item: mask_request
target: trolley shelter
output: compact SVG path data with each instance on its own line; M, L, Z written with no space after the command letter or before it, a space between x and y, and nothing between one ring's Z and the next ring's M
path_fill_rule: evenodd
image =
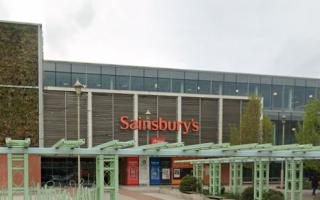
M29 147L30 143L30 139L20 140L13 140L6 137L6 143L7 147L0 147L0 154L7 154L8 166L8 183L5 192L9 200L13 200L13 196L17 193L23 196L25 200L38 199L74 199L89 200L93 199L104 200L106 192L110 195L110 200L118 200L119 180L119 165L118 160L119 156L137 156L141 155L152 156L186 156L199 157L199 159L191 160L180 160L174 162L188 162L192 164L194 168L193 172L195 177L201 180L203 176L203 164L209 164L209 172L210 176L209 187L209 191L211 195L219 195L221 190L221 163L230 163L230 191L235 194L241 192L242 188L242 170L244 163L254 163L254 200L261 200L263 192L267 191L269 187L269 163L275 161L284 161L286 166L285 169L285 190L284 194L286 200L302 200L303 164L303 160L320 159L320 146L313 146L309 144L303 145L296 144L284 145L260 144L231 145L228 143L217 144L211 143L205 143L185 146L183 143L170 143L164 142L134 147L134 140L124 142L116 140L112 141L90 148L80 148L86 142L82 139L78 140L68 140L62 139L50 148ZM29 186L28 161L28 157L33 154L36 155L58 155L96 157L96 183L94 187L90 188L85 188L79 187L73 197L68 196L67 192L57 192L55 188L43 187L37 186L36 188ZM19 186L14 185L13 180L16 171L22 171L23 175L23 185ZM21 163L17 166L17 162Z

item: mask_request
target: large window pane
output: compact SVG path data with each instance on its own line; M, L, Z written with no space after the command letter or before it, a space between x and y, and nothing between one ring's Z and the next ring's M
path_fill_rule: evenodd
M114 79L115 79L114 76L110 75L108 75L102 74L101 79L101 87L105 89L113 89Z
M260 96L263 97L263 103L265 108L270 108L271 106L271 95L272 97L271 90L271 85L267 84L261 84Z
M185 93L197 93L197 81L195 80L185 80L185 87L184 85L185 89Z
M316 96L316 88L314 87L306 87L306 97L307 101L311 99L314 99Z
M81 84L86 85L87 85L86 80L86 74L82 73L72 73L72 85L78 80L79 80Z
M123 90L129 90L129 86L130 78L129 76L116 76L116 89Z
M65 72L56 72L56 85L59 86L71 86L71 73Z
M297 110L302 110L304 109L305 101L305 87L301 86L295 86L294 91L294 108Z
M170 92L171 86L171 80L168 78L158 78L158 91L165 92Z
M282 103L282 98L283 94L282 90L283 86L279 85L273 85L272 88L272 105L273 109L281 109Z
M233 82L224 82L223 85L223 94L226 95L236 95L236 84Z
M238 83L236 90L237 95L244 96L248 96L248 83Z
M144 90L149 91L157 91L157 79L155 78L144 77Z
M90 88L101 88L102 84L101 83L101 75L99 74L87 74L87 86Z
M45 71L44 74L44 85L47 86L55 86L55 72L47 71Z
M184 84L183 85L184 81L181 79L172 79L172 92L182 93L183 92L183 88Z
M203 80L199 80L198 83L198 93L203 94L210 94L210 92L211 82L209 81Z
M292 109L293 101L293 87L291 86L284 86L284 91L283 104L283 108L288 109Z
M220 93L220 88L221 82L217 81L212 81L212 94L219 95Z
M135 90L139 91L143 90L143 78L141 77L131 77L131 90Z
M260 85L256 83L249 83L249 94L250 96L254 96L259 95L259 87Z

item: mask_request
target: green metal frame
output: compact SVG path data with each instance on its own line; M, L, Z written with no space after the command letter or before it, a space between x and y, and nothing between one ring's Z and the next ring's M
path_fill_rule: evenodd
M231 162L230 165L230 181L229 179L230 192L233 194L239 194L242 192L243 180L243 163L237 162Z
M291 159L285 161L285 189L284 194L285 200L302 200L303 180L303 161L301 160L295 160Z
M209 166L209 194L212 195L220 195L221 191L221 164L219 163L210 163Z
M269 161L267 161L259 159L255 162L254 163L254 200L262 200L263 194L265 192L269 190Z
M203 164L199 163L196 164L194 164L193 167L193 175L197 180L200 187L199 189L197 186L197 192L201 192L202 192L203 186L203 170L204 172L203 167L204 169ZM200 188L200 191L199 190Z

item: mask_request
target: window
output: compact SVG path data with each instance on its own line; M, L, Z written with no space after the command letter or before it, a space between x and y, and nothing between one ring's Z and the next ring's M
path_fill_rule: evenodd
M74 83L78 80L79 80L81 84L85 85L87 84L86 81L86 74L84 73L72 73L72 85L74 85Z
M316 98L316 88L314 87L306 87L306 98L307 102L308 100Z
M223 94L226 95L235 95L236 93L236 84L233 82L224 82L223 85Z
M220 88L221 82L217 81L212 81L212 94L219 95L220 93Z
M294 91L294 99L293 97L294 104L294 108L297 110L303 110L305 103L305 87L301 86L295 86Z
M176 92L179 93L183 92L183 88L184 84L183 85L184 81L181 79L172 79L172 92Z
M237 86L236 91L235 91L237 95L244 96L248 96L248 83L238 83Z
M260 96L263 97L263 104L265 108L270 108L271 106L271 85L267 84L261 84Z
M249 83L249 94L250 96L255 95L259 95L259 84L253 83Z
M165 92L170 92L171 88L171 79L167 78L158 78L158 91Z
M292 103L293 95L293 87L291 86L284 86L284 91L283 104L283 108L287 109L291 109L293 108L292 105L293 101Z
M113 85L114 83L114 76L110 75L102 74L101 79L101 87L105 89L114 89Z
M131 90L135 90L139 91L143 90L143 78L141 77L131 77Z
M157 91L157 86L158 88L157 83L157 79L155 78L144 77L144 90L149 91Z
M184 89L185 93L197 93L198 88L197 87L197 81L195 80L185 80L185 84Z
M67 72L56 72L56 85L59 86L63 86L68 87L66 86L71 86L71 73Z
M282 103L282 98L283 94L282 90L283 86L279 85L272 85L272 108L275 109L281 109Z
M101 75L99 74L87 74L87 86L90 88L101 88L102 84L101 83Z
M210 94L210 90L211 82L207 80L199 80L198 83L198 93L203 94Z
M55 86L55 72L49 71L45 71L44 74L44 85L47 86Z

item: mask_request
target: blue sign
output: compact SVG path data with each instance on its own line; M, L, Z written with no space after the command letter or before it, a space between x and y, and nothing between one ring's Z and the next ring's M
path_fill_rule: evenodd
M150 158L150 185L159 185L161 181L160 172L160 158Z

